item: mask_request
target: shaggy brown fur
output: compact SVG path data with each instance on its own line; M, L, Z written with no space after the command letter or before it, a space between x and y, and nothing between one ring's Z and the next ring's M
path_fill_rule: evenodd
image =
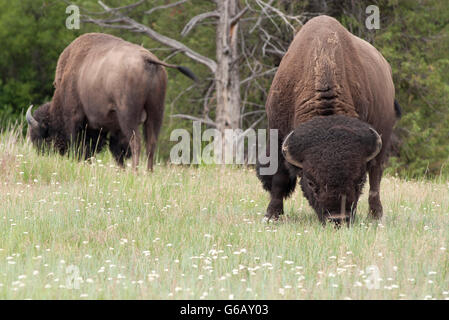
M342 194L347 196L347 216L353 214L368 170L370 178L370 192L369 201L371 214L378 219L382 216L382 208L379 196L380 182L385 155L390 143L390 136L396 119L394 99L395 95L390 66L378 51L367 42L351 34L336 19L326 16L320 16L312 19L304 25L295 37L281 63L273 81L266 104L266 108L270 129L279 129L279 148L285 137L294 129L294 134L289 138L288 149L292 157L302 164L300 169L284 160L283 155L279 155L278 171L275 175L260 177L265 188L270 192L271 200L267 210L267 217L277 219L278 215L283 213L283 201L293 190L291 182L298 174L301 178L301 185L306 196L323 221L325 215L334 213L341 205ZM364 159L368 151L373 149L377 139L368 128L373 127L382 138L382 148L379 154L367 164ZM340 127L335 128L336 122L341 122ZM303 150L295 149L300 145L304 146ZM310 126L315 127L316 131L311 131Z
M34 117L39 122L39 127L30 129L31 140L36 144L50 141L61 154L65 153L70 143L83 141L101 148L108 133L110 148L119 164L123 165L124 158L133 155L133 168L137 167L140 153L141 135L139 129L139 124L144 123L144 137L146 141L148 164L148 169L152 169L155 147L163 116L167 78L167 74L163 66L176 68L181 72L195 80L193 73L186 68L161 62L151 53L142 47L110 35L98 33L89 33L81 36L72 42L61 54L58 61L54 83L55 91L52 101L36 110ZM84 150L87 158L94 150Z

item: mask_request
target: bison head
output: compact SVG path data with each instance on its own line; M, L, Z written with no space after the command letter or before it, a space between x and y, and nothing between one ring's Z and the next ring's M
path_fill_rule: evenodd
M49 111L50 103L46 103L41 106L32 115L32 110L33 106L29 107L26 113L26 118L28 125L28 132L27 134L35 147L40 151L47 150L51 147L55 139L55 135L51 129L49 125L50 121Z
M349 222L355 213L358 200L366 179L367 163L379 153L382 147L382 140L378 133L366 123L354 118L338 115L322 117L317 117L300 125L285 138L282 147L282 153L287 162L296 167L301 177L300 185L305 196L318 215L319 219L324 223L329 220L339 224L344 221Z

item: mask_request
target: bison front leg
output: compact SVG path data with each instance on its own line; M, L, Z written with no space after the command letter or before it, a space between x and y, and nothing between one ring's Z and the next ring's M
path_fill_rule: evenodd
M279 216L284 213L283 206L283 200L289 196L294 190L296 185L296 175L292 175L286 167L283 159L279 161L279 166L277 172L273 175L260 175L259 171L260 167L258 167L258 178L262 181L264 189L270 192L270 200L265 217L269 220L278 220Z
M270 191L270 200L265 217L271 219L277 220L284 212L283 207L283 200L286 196L286 186L288 183L289 178L288 173L283 170L279 170L273 177L272 183L272 187Z
M382 176L383 170L382 166L380 161L375 160L376 162L370 166L369 171L369 180L370 186L369 197L368 202L369 200L369 215L375 219L382 219L383 211L382 205L380 199L380 184Z

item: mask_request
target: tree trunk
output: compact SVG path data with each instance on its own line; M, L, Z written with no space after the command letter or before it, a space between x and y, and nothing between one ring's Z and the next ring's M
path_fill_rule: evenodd
M219 14L219 19L216 32L216 46L217 70L215 74L217 103L216 114L216 121L217 129L221 132L223 140L223 150L228 150L229 144L234 142L226 140L224 135L225 129L238 129L240 122L240 87L239 66L237 62L238 56L238 21L232 24L232 20L238 12L238 0L217 0L217 10Z

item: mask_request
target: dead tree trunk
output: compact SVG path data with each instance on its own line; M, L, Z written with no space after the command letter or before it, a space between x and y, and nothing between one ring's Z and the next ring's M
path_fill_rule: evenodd
M237 41L238 23L232 24L232 19L237 13L237 0L219 0L217 3L217 10L219 13L219 19L216 32L216 46L217 70L215 75L217 99L216 116L216 122L217 128L221 133L226 129L235 129L239 128L240 111L240 81L238 63L236 63L238 58L238 48Z
M238 13L238 0L216 0L219 17L216 32L216 47L217 69L215 76L217 101L215 122L218 130L221 132L223 140L222 149L231 151L233 157L235 152L234 141L225 138L224 133L226 129L238 129L240 122L240 86L239 67L237 60L239 55L237 38L238 32L238 21L232 21Z

